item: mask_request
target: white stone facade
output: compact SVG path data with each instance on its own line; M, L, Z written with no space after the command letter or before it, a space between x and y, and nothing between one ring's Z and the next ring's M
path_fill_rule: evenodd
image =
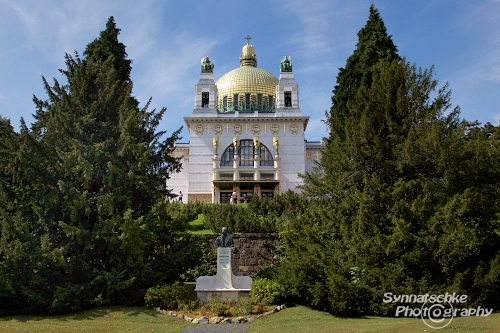
M299 104L299 90L292 71L290 61L281 72L275 95L262 96L258 86L251 85L252 77L239 77L233 81L238 82L245 79L250 86L242 86L241 92L231 96L231 100L240 101L239 111L235 106L228 112L221 112L229 109L220 106L228 100L223 96L218 96L219 88L215 82L210 59L207 57L202 60L202 72L198 83L195 88L194 108L191 117L184 117L190 136L190 143L177 143L174 156L182 156L182 172L173 175L167 182L167 186L177 195L181 190L183 194L183 202L196 201L218 203L227 202L232 192L236 192L241 201L246 197L250 199L254 194L264 197L272 197L274 193L294 189L303 182L298 173L312 170L315 161L319 160L324 147L323 142L306 142L305 135L309 117L303 116ZM246 50L250 49L255 57L252 46L248 44L243 48L241 60ZM246 57L246 62L242 66L253 66ZM269 101L269 105L262 107L262 100ZM229 87L221 87L225 92ZM247 103L245 108L245 94Z

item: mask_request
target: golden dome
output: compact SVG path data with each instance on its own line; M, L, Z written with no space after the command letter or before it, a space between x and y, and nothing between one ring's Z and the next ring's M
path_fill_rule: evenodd
M219 111L224 112L230 112L235 110L234 105L239 105L239 111L253 111L251 110L268 111L265 106L269 107L275 100L275 90L279 80L272 74L256 67L256 55L252 45L246 44L243 48L240 57L240 63L241 67L230 71L222 76L216 83L218 94L218 99ZM250 94L250 98L251 108L248 108L246 94ZM235 94L238 94L238 102L234 103L233 99ZM259 107L259 102L265 107ZM259 95L262 96L260 100Z

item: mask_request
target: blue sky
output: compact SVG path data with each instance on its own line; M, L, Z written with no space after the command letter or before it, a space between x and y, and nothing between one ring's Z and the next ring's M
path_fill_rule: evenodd
M0 115L9 118L17 131L21 116L30 125L35 108L31 97L46 98L42 82L42 75L51 82L53 78L61 79L58 69L64 68L64 54L77 51L81 54L89 42L98 37L109 16L114 16L117 25L121 30L120 41L126 45L128 56L133 62L134 95L143 105L152 96L154 108L168 107L159 129L171 132L184 125L183 118L191 115L194 101L194 87L199 77L201 57L209 55L215 65L214 75L217 79L230 70L239 67L239 54L248 34L258 56L258 67L279 76L279 60L284 54L292 56L294 73L300 90L300 103L303 114L311 117L305 137L311 142L327 135L326 127L321 121L331 105L331 97L339 67L344 67L347 57L351 55L357 42L357 33L367 21L372 0L256 0L252 1L134 0L89 0L83 1L57 0L0 0ZM428 68L435 66L435 77L441 86L448 82L452 92L451 102L461 107L461 118L500 125L500 0L374 0L374 4L378 9L400 54L419 67ZM188 141L188 133L183 130L183 142Z

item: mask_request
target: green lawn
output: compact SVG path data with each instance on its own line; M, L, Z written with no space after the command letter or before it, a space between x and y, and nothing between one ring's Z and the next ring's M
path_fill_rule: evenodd
M186 227L187 231L192 233L195 234L210 234L214 233L214 232L208 229L204 229L204 223L205 217L203 214L199 214L197 219L187 223Z
M343 319L321 312L308 309L304 307L293 307L259 319L249 324L249 333L267 332L276 333L297 333L312 332L316 333L331 332L365 333L386 332L486 332L491 333L500 332L500 313L496 313L486 317L454 318L450 325L440 330L434 330L428 327L419 319L370 317L361 319ZM142 307L114 307L97 309L61 316L48 317L32 316L17 316L0 318L0 332L90 332L94 333L105 332L178 332L189 324L177 318L156 313L153 309Z
M61 332L89 332L93 333L124 332L155 332L174 333L179 331L189 324L184 321L177 318L157 313L152 308L138 307L114 307L110 308L103 308L84 311L73 314L49 317L35 316L17 316L0 318L0 332L52 332L56 333Z
M370 317L359 319L344 319L333 316L327 313L316 311L303 307L293 307L267 317L261 318L250 325L250 333L267 332L271 332L276 333L281 332L294 333L313 332L317 333L328 332L370 333L387 332L403 332L407 333L420 332L500 332L500 313L496 313L486 317L454 318L452 322L445 328L438 330L432 329L425 325L421 319L398 318Z

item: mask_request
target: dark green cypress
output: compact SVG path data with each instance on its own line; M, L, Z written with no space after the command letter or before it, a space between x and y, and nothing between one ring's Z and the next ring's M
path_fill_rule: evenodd
M164 131L157 131L160 119L167 109L147 111L149 101L143 109L132 95L131 61L126 58L125 46L118 41L119 30L111 16L101 36L88 45L83 57L66 55L66 68L62 70L66 83L55 80L53 86L43 79L48 100L34 98L37 108L36 119L31 131L24 126L18 142L18 148L7 168L14 171L9 183L18 190L17 209L7 210L8 199L3 207L2 226L10 229L9 238L2 234L3 249L0 247L0 273L14 263L6 257L9 249L18 244L19 259L17 264L20 270L5 275L12 284L12 288L26 304L24 311L57 312L76 310L96 304L120 304L141 302L140 289L145 288L154 258L159 253L155 242L163 230L177 230L177 226L171 224L164 207L169 191L164 187L170 174L179 170L181 163L170 155L180 130L165 138ZM16 233L15 225L22 225Z
M370 86L373 67L382 59L389 61L399 58L396 47L393 42L391 36L387 34L385 25L377 9L371 4L369 18L366 24L358 33L358 42L353 53L347 60L344 68L340 68L337 77L337 83L333 89L332 106L328 115L327 123L330 129L330 140L341 139L345 136L344 129L345 123L350 115L347 105L348 102L353 99L362 81L365 80L366 84Z

